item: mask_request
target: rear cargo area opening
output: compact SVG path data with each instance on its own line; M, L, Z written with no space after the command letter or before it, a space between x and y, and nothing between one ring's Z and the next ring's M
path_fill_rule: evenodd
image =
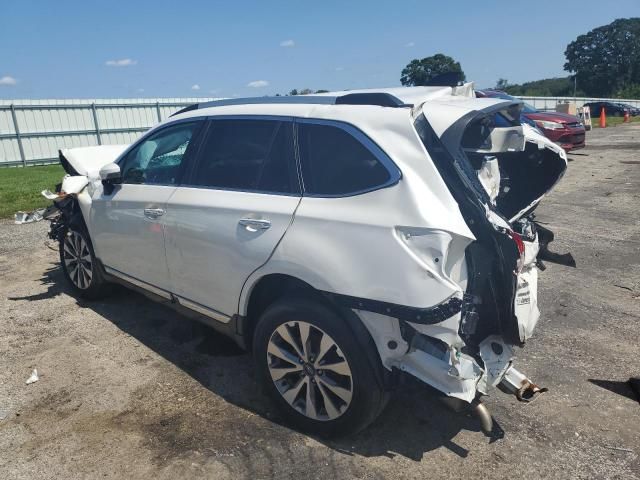
M533 209L537 203L558 181L562 176L566 168L566 163L557 152L547 148L539 148L538 144L531 142L526 142L524 151L517 151L494 153L490 154L497 159L500 173L500 186L496 201L497 210L506 218L513 220L519 213L526 214L528 209ZM480 166L486 158L487 154L466 152L473 166Z

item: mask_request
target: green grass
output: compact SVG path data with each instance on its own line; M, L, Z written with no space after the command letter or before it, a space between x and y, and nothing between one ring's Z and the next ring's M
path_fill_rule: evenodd
M11 218L16 211L28 211L47 206L52 202L41 196L40 192L48 188L53 191L56 184L60 182L65 173L61 165L50 165L48 166L13 167L0 168L0 218Z
M624 117L607 116L606 123L607 121L607 127L615 127L623 125L627 125L624 122ZM592 117L592 127L595 129L599 128L599 118ZM640 115L635 117L630 117L630 123L640 123Z

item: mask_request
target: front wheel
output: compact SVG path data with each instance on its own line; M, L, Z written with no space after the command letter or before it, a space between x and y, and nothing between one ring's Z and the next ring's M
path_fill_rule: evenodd
M106 294L108 290L107 285L93 250L88 234L85 229L77 227L70 227L60 240L60 258L65 278L72 288L75 294L86 299L96 299Z
M378 416L386 403L387 396L373 369L380 368L380 364L372 365L364 348L376 348L363 339L358 341L344 319L323 304L312 300L291 298L279 301L268 308L261 317L255 331L253 349L258 375L269 395L290 423L301 430L326 436L342 435L356 432L364 428Z

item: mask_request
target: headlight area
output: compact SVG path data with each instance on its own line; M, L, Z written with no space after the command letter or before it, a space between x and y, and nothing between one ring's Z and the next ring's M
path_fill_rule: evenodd
M535 120L536 125L540 128L550 130L563 130L567 127L563 124L558 122L539 120Z

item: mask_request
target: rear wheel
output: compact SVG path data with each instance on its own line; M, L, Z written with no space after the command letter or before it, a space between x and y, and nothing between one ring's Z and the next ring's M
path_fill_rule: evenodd
M108 287L99 264L95 256L88 234L84 228L74 226L69 228L60 240L60 258L65 278L77 295L89 299L98 298L108 293Z
M386 394L379 382L372 367L362 345L367 342L358 342L345 320L321 303L305 299L285 299L270 306L261 317L255 331L253 345L254 357L259 376L267 392L292 425L302 430L327 436L354 433L364 428L376 418L386 403Z

